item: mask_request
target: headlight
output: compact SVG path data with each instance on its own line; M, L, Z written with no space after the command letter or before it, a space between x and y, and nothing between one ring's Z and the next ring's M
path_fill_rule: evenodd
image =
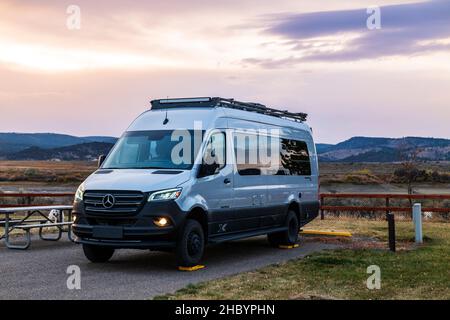
M85 190L84 189L84 184L81 184L77 190L75 194L75 200L73 201L78 202L79 202L83 200L83 195Z
M164 217L158 217L153 220L155 225L157 225L159 227L165 227L169 225L170 225L170 223L169 219L168 219Z
M153 193L149 196L148 201L154 201L171 200L176 199L181 195L182 189L180 188L173 188L175 189L170 189L159 191Z

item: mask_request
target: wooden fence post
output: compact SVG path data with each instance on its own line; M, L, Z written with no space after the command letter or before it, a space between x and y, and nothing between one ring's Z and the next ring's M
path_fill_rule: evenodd
M321 220L324 220L324 209L323 211L322 207L324 204L324 198L321 194L320 198L321 214Z
M395 221L394 214L392 213L388 213L387 215L388 225L389 243L389 247L390 251L395 252L396 250L395 228Z
M386 219L388 219L388 216L390 212L389 209L390 204L390 200L388 196L386 196L386 209L387 207L386 212Z

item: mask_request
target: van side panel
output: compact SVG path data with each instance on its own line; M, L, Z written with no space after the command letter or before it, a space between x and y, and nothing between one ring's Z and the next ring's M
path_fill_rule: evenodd
M303 176L301 175L274 175L240 176L235 166L234 184L234 196L235 200L234 205L240 220L245 221L257 218L260 228L264 228L283 225L285 221L288 206L293 202L299 203L300 211L300 224L302 225L313 219L317 216L319 208L318 195L318 174L317 157L313 140L310 132L303 128L281 127L269 124L237 119L229 119L229 128L246 129L258 130L262 129L268 132L272 129L277 129L280 133L280 138L292 139L305 142L308 148L311 166L311 174ZM262 195L265 190L265 196Z

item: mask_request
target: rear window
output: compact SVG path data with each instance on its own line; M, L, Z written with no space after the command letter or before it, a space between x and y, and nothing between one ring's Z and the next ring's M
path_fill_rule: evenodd
M283 174L294 175L311 175L311 166L308 148L306 143L304 141L285 139L281 139L280 158L281 161L280 166L283 170Z

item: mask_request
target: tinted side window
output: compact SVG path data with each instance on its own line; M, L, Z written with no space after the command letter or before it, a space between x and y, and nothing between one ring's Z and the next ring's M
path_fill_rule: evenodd
M305 142L296 140L285 139L281 139L280 156L280 164L284 172L284 173L279 172L278 174L297 175L311 175L311 166L309 154L307 146Z
M234 149L235 153L237 170L240 175L311 175L311 167L308 149L306 143L302 141L252 134L235 133L234 138Z
M238 173L241 175L261 175L260 167L258 159L258 136L254 134L247 134L236 133L234 136L234 148Z

